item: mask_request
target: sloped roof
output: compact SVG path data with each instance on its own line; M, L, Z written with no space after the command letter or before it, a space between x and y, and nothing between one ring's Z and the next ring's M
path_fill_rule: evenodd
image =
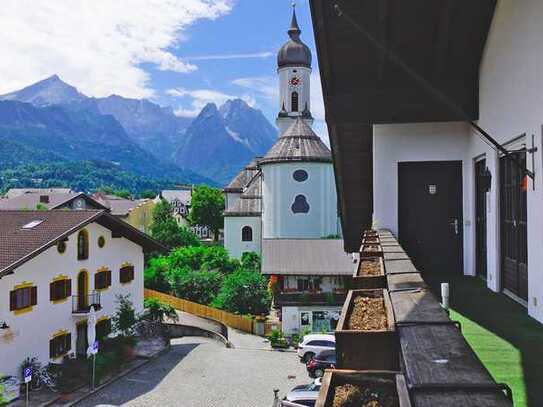
M140 245L148 252L155 251L164 251L166 248L150 237L142 233L128 224L116 218L103 210L80 210L74 211L53 210L49 211L0 211L0 277L13 272L13 270L70 235L89 224L95 222ZM31 228L22 228L33 221L39 221L37 225Z
M242 192L244 188L248 185L257 173L258 171L258 159L253 159L247 166L241 170L235 178L224 188L224 192Z
M111 214L117 216L127 216L133 209L146 202L147 199L134 200L123 198L113 195L97 193L91 197L102 204L109 209Z
M250 181L234 206L230 209L224 212L224 216L261 216L262 208L262 182L261 173L257 173Z
M297 162L332 162L331 151L314 132L308 124L299 116L294 123L286 130L263 158L259 161L259 165L263 165L271 163L286 162L294 161Z
M164 199L170 203L176 199L182 202L186 205L191 205L192 189L180 189L178 190L163 190L160 194Z
M96 209L106 209L106 207L84 193L71 193L43 192L39 193L35 192L21 194L9 199L0 200L0 210L19 210L23 209L32 210L36 210L38 203L44 206L48 209L54 209L68 204L77 198L82 197L88 203ZM41 202L41 197L45 196L48 198L48 202Z
M10 188L6 194L6 198L13 198L24 194L33 193L49 194L50 193L74 193L70 188Z
M345 252L343 248L343 240L339 239L263 239L262 244L262 273L268 275L321 275L325 276L342 275L352 275L356 266L351 255Z

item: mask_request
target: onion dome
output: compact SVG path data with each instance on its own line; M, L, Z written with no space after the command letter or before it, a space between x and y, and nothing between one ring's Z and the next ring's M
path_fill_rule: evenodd
M298 117L294 123L285 131L263 158L258 161L260 166L267 164L283 162L332 162L331 152L321 139L301 117Z
M303 43L300 39L301 30L300 29L297 21L295 9L293 9L292 21L288 33L290 39L279 49L277 60L279 68L290 66L301 66L311 68L312 58L311 52L308 46Z

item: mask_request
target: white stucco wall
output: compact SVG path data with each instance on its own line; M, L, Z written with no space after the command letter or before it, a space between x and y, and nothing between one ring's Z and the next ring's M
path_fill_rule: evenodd
M2 339L6 332L0 329L0 374L19 375L19 367L22 360L29 356L38 358L43 365L49 363L49 342L53 334L61 330L69 330L72 335L72 351L76 351L76 322L86 320L86 316L72 316L72 298L68 298L65 302L57 304L50 302L49 285L56 276L65 275L72 279L72 295L77 295L77 277L80 270L85 269L89 272L89 292L94 291L94 274L101 267L108 267L112 272L112 286L101 292L101 310L97 312L97 318L113 315L116 309L115 298L117 294L129 294L137 312L143 311L143 273L144 261L142 248L129 240L122 238L112 238L109 230L97 224L92 224L86 227L89 234L89 260L77 261L77 233L70 236L65 254L59 254L55 245L20 267L12 274L0 279L0 321L5 320L14 336L12 340ZM31 311L20 315L9 311L9 292L16 286L24 282L31 282L38 287L38 301ZM119 269L124 262L130 262L134 267L135 280L123 286L119 281ZM100 249L97 244L97 238L102 235L106 238L106 246Z
M463 174L467 173L465 159L468 143L470 136L469 129L465 123L452 122L448 123L428 123L385 125L374 125L374 222L378 228L387 228L397 235L398 231L398 162L433 161L463 161ZM470 184L465 176L463 181L464 223L464 248L471 247L471 234L472 224L469 207ZM472 269L472 258L464 251L464 272L470 274Z
M529 153L527 158L528 168L536 172L535 191L531 180L528 189L528 242L529 314L543 323L543 231L543 217L540 212L543 207L543 184L542 169L543 147L541 134L543 122L543 75L541 70L543 65L543 27L540 22L543 11L543 3L539 0L525 0L521 2L513 0L500 0L497 5L495 16L489 35L481 68L480 79L480 117L479 124L502 143L526 133L528 147L531 147L531 137L535 135L535 145L540 150L534 155L535 168L532 168L532 159ZM489 287L497 290L502 287L498 277L499 264L499 213L497 155L472 136L468 155L473 158L481 153L487 153L487 164L493 175L493 185L487 201L490 205L487 215L488 219L489 275Z
M337 200L333 167L331 163L305 163L287 163L267 164L262 166L263 178L262 186L263 190L263 238L319 238L340 233L337 212ZM293 213L291 207L298 194L304 195L309 203L310 209L308 213ZM306 170L309 176L305 182L298 182L293 179L293 172L299 169Z
M224 246L232 257L240 259L244 252L254 252L261 255L261 243L262 239L261 228L261 218L257 217L225 217L224 228ZM244 226L250 226L253 230L253 239L249 242L242 242L242 230Z
M238 200L240 199L241 193L237 192L226 192L225 195L225 209L228 210L232 209Z
M304 67L286 67L278 70L279 82L279 90L278 111L281 111L284 107L291 117L295 117L301 115L305 108L306 104L308 109L311 109L310 83L311 77L311 69ZM279 129L279 134L282 134L293 122L292 118L278 118L276 122ZM291 95L293 91L298 92L299 98L299 107L298 112L292 112L292 104ZM290 80L294 77L298 77L301 81L297 87L293 87L290 83ZM308 120L308 124L312 124L312 120Z
M536 0L517 1L513 0L501 0L498 4L481 65L480 78L480 116L478 124L503 145L524 136L514 143L506 145L510 149L532 146L532 134L538 151L534 156L534 166L530 154L526 155L528 168L536 173L535 187L530 179L528 187L528 268L529 290L528 313L543 323L543 217L540 212L543 205L543 143L542 136L543 114L543 76L540 71L543 64L543 27L539 19L543 12L543 2ZM468 275L475 275L475 242L474 161L482 156L486 159L486 164L492 174L492 185L487 197L487 283L489 288L495 291L501 291L499 168L499 155L480 139L472 129L458 123L437 123L401 125L380 125L374 127L374 188L374 217L379 227L388 227L397 233L397 161L463 160L464 228L464 272Z
M282 306L282 332L286 335L298 334L302 332L300 318L300 313L304 311L327 311L331 313L336 313L340 314L342 307L338 306Z

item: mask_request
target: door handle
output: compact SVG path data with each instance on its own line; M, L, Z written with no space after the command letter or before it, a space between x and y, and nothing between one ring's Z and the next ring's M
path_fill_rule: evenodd
M454 221L450 222L449 225L453 227L454 227L455 234L458 235L459 233L459 223L457 218L455 218Z

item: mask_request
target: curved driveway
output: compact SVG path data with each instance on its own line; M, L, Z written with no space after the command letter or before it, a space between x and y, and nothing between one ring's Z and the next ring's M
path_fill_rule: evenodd
M147 407L151 406L208 407L271 407L273 402L273 389L278 388L282 396L295 385L309 382L304 365L299 362L295 353L264 350L269 348L261 338L236 331L229 332L237 348L230 350L212 339L189 337L173 340L171 350L157 359L107 387L92 397L79 403L78 406L116 406Z

